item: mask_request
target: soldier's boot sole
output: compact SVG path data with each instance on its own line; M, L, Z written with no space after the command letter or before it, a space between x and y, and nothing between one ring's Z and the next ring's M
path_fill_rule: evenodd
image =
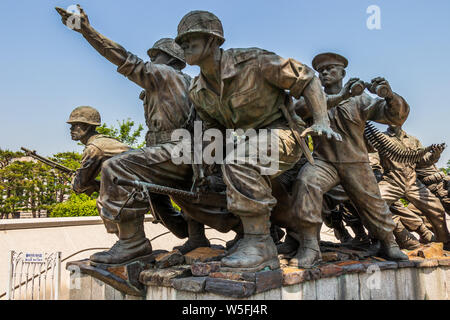
M322 262L321 254L320 251L308 248L306 248L301 250L301 253L299 253L290 260L288 266L290 267L303 268L307 269L312 268Z
M220 269L221 272L257 272L265 269L268 268L271 270L276 270L280 268L280 264L277 256L256 266L252 267L229 267L221 266Z
M124 262L118 263L106 263L100 262L90 261L90 265L97 267L105 268L108 267L119 267L127 265L136 261L143 261L145 262L150 260L154 257L153 256L152 254L147 254L149 255L140 256L129 260Z

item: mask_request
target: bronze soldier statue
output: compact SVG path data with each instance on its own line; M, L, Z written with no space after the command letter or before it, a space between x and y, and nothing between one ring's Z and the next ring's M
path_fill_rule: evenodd
M89 106L81 106L74 109L71 113L67 123L71 125L70 132L72 140L79 141L85 145L82 157L80 168L74 174L72 178L72 188L77 193L83 193L90 195L94 192L98 192L100 188L100 181L96 179L100 172L103 163L108 159L118 154L128 151L130 148L125 144L113 138L97 133L96 127L101 125L101 118L99 112L95 109Z
M377 92L377 88L384 87L386 95L384 99L373 99L366 93L345 99L340 94L339 86L325 87L325 92L341 102L328 111L332 129L341 134L343 141L339 142L324 139L320 136L315 138L315 165L307 164L301 169L295 189L296 201L295 205L298 212L298 232L301 236L300 246L295 257L291 259L289 265L299 267L311 267L321 260L321 256L317 236L322 223L321 206L323 195L340 183L350 199L355 206L365 227L369 230L370 235L381 241L381 248L385 256L393 260L408 260L407 256L401 251L396 243L392 232L395 226L389 208L386 203L381 197L375 176L369 164L368 153L364 136L365 121L370 120L382 123L390 123L400 125L405 121L409 113L409 107L405 100L391 90L387 81L383 78L374 78L368 86L370 92ZM342 70L344 66L336 54L332 53L325 53L315 57L313 66L319 72L322 83L332 82L334 78L342 78ZM301 104L298 111L301 116L307 117L308 112Z
M402 249L413 250L419 248L421 242L427 243L435 240L434 236L425 223L423 219L406 207L404 205L399 199L390 206L390 207L396 227L393 232L397 242ZM379 175L378 182L382 181L384 170L380 162L380 155L376 151L369 154L369 160L372 167ZM419 242L415 237L410 231L418 233L420 237L421 241Z
M329 192L325 193L322 205L322 216L323 220L328 227L332 228L337 239L342 243L347 243L351 242L356 245L367 244L369 240L362 224L353 205L346 194L343 188L339 185L331 189ZM325 62L321 83L325 90L328 108L334 107L341 102L354 96L362 94L362 91L358 92L352 91L353 85L362 82L357 78L352 78L343 86L343 79L346 74L345 68L348 66L348 60L344 57L338 54L332 53L318 54L312 61L313 68L317 66L317 60L321 60L322 65ZM298 246L297 235L293 234L293 230L288 230L284 243L277 246L279 254L287 254L297 250ZM305 107L305 103L304 99L300 99L296 104L296 108L301 113ZM355 238L352 238L344 225L344 219L348 226L350 226L355 234ZM313 142L320 142L313 137Z
M192 186L192 168L190 164L175 165L171 160L171 152L177 145L179 141L172 141L172 132L176 129L189 127L195 115L188 94L188 90L191 80L189 76L181 72L185 65L182 51L172 39L161 39L148 51L151 61L146 63L116 43L99 34L90 24L87 15L80 6L80 29L76 30L103 56L118 67L117 71L146 90L139 96L144 102L146 121L149 130L146 137L147 147L140 150L134 150L105 162L102 173L102 183L97 204L104 219L119 224L120 239L110 250L92 255L90 259L92 264L120 264L140 258L152 252L151 244L145 236L143 224L144 215L151 208L153 212L172 233L181 239L190 236L186 244L178 248L184 253L200 246L209 246L209 242L205 235L203 226L188 216L188 225L171 206L169 197L152 193L149 200L132 196L132 187L116 186L113 182L115 177L131 180L140 180L166 186L188 189ZM240 220L230 213L224 213L220 210L199 207L187 201L179 205L184 210L194 210L196 215L207 216L208 225L224 232L234 229L240 235ZM56 8L65 24L71 14L60 8Z
M307 131L322 135L330 139L341 139L330 127L326 112L326 101L319 81L309 67L292 59L284 59L273 53L258 48L221 50L221 46L225 40L221 21L212 13L205 11L191 11L183 17L178 26L178 34L175 40L183 48L187 64L199 65L201 72L193 81L189 91L191 99L206 128L216 128L223 131L227 129L266 129L270 131L278 128L279 158L276 172L270 175L263 175L264 165L260 163L234 163L226 162L220 166L226 186L228 210L240 218L243 225L244 237L229 255L221 260L222 270L239 271L258 271L268 267L272 269L279 268L276 247L270 236L270 215L277 202L272 193L272 185L271 180L294 166L302 155L301 143L295 134L294 122L305 124L299 119L293 119L292 108L288 108L292 103L291 98L287 93L297 98L304 96L308 103L315 122Z
M379 182L379 186L382 197L390 205L394 203L402 197L409 201L425 215L432 225L434 234L437 241L444 243L444 248L449 248L450 242L450 238L445 219L445 211L439 200L417 177L416 168L427 167L437 162L443 150L443 145L436 145L430 152L426 153L418 163L402 163L394 160L387 156L380 155L380 162L384 171L383 180ZM392 144L400 148L412 150L424 149L419 140L413 136L406 133L402 128L401 124L391 124L384 134ZM401 229L402 235L406 233Z

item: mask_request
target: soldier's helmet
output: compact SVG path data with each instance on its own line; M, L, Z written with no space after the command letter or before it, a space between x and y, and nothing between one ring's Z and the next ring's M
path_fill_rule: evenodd
M178 26L178 33L175 39L176 43L180 44L186 35L198 33L203 34L208 34L213 35L219 39L220 39L220 46L225 41L223 29L222 24L218 17L212 13L207 11L191 11L182 18Z
M150 57L157 51L161 51L177 59L183 63L185 64L185 60L183 51L181 48L173 39L169 38L163 38L155 42L152 48L148 49L147 53Z
M99 126L101 125L101 119L100 114L96 109L89 106L81 106L76 108L71 112L71 113L67 122L67 123L71 124L74 123L84 123L92 125Z

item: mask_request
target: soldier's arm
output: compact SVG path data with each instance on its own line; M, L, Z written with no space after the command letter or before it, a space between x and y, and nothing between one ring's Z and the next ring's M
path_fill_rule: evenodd
M333 137L341 141L340 135L335 133L330 127L327 111L327 106L326 97L319 80L314 74L313 70L297 61L293 59L284 59L274 54L264 54L260 56L260 66L263 75L268 82L277 87L289 91L290 94L297 99L303 96L314 120L314 124L303 132L304 134L313 133L320 135L325 133L329 139Z
M371 103L367 106L363 106L365 115L367 120L371 120L382 124L402 126L406 120L409 114L410 108L408 104L404 98L392 91L388 82L383 78L376 78L372 80L373 86L380 85L386 86L389 90L389 94L383 99L367 100Z
M359 78L350 78L339 93L334 95L330 94L326 94L327 108L328 110L336 106L343 101L348 99L353 96L356 96L356 94L352 94L350 89L353 84L360 80ZM302 96L300 99L295 102L295 110L298 115L303 119L307 120L311 118L312 114L311 110Z
M80 168L76 170L75 174L72 181L72 186L73 190L77 193L85 193L89 195L93 192L99 190L100 184L96 178L101 169L101 151L97 147L93 146L87 146L84 150Z
M74 30L82 34L91 46L112 63L118 66L122 65L126 61L128 54L124 48L118 44L102 35L91 26L87 15L81 7L77 5L81 15L75 15L61 8L56 7L57 12L61 15L63 24L68 26L71 22L71 19L78 19L74 22L70 25Z

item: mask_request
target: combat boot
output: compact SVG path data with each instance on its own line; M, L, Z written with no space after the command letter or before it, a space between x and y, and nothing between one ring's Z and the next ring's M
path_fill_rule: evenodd
M228 254L235 252L238 246L238 242L244 237L244 232L242 223L240 222L237 227L233 228L233 230L236 234L234 238L233 239L226 242L226 247Z
M277 245L277 248L278 254L289 254L295 251L296 251L299 246L299 242L291 235L289 231L288 231L285 238L284 242L280 243L282 244Z
M120 265L144 258L152 253L152 247L149 240L145 236L143 221L143 217L137 219L118 223L119 239L108 251L98 252L90 256L90 261L91 265L105 264L108 265Z
M419 236L419 242L423 244L426 244L432 242L436 242L436 239L433 233L423 224L415 231Z
M321 254L319 244L317 237L317 230L320 229L320 224L313 225L305 226L301 227L298 233L300 234L300 242L297 251L296 255L290 260L289 265L290 267L305 268L311 268L315 265L321 261Z
M359 222L360 223L355 223L350 226L353 231L355 235L355 236L352 241L353 246L354 245L361 245L365 246L370 244L370 240L362 224Z
M384 239L381 239L381 251L382 255L388 259L388 260L401 261L409 260L408 256L401 251L398 244L396 242L393 234L389 233Z
M278 269L280 266L275 245L270 234L270 224L268 215L262 215L258 216L241 216L241 220L243 224L244 232L244 237L237 243L237 247L233 253L229 254L221 260L221 271L246 272L256 272L268 267L272 270Z
M183 245L174 247L173 250L179 250L183 255L197 248L202 247L210 247L210 241L206 238L204 225L192 219L188 218L187 220L188 226L188 231L189 237L187 241Z
M341 221L338 225L334 225L333 228L334 234L337 239L342 243L347 243L351 241L353 239L347 230L342 222Z
M396 227L393 232L396 241L398 245L401 249L412 250L419 249L420 245L419 241L405 228L401 222L398 222Z

